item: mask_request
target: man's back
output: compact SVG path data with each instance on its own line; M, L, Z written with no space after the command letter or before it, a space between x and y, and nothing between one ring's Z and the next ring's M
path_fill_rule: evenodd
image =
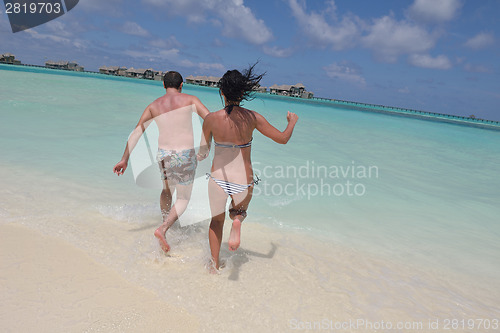
M192 121L192 114L197 112L197 110L193 96L177 92L167 92L167 94L154 101L150 106L150 110L159 130L159 136L158 147L162 149L173 150L179 150L192 149L194 145Z
M203 119L210 113L197 97L182 93L183 80L181 75L177 72L173 71L168 71L164 77L164 86L166 90L166 94L148 105L141 116L137 125L129 137L122 159L117 163L113 169L116 174L120 175L124 173L128 165L128 161L131 153L134 149L140 138L150 123L155 120L159 130L159 137L158 144L159 150L178 151L194 150L194 144L192 120L192 113L195 112Z

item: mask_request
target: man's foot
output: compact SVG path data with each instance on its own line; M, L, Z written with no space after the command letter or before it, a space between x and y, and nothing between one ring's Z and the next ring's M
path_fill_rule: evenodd
M165 253L168 253L170 249L170 247L168 244L164 235L166 233L162 232L161 228L158 228L154 233L155 236L158 240L162 249Z
M237 250L240 244L240 243L241 221L239 219L235 219L232 224L232 226L228 243L229 245L229 251L233 251Z

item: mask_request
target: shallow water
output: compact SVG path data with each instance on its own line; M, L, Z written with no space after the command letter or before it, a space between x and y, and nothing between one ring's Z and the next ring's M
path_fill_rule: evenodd
M150 289L167 301L184 307L199 318L204 331L287 331L326 319L338 322L361 319L374 321L415 321L427 324L429 320L499 318L500 237L500 178L500 132L436 122L350 110L284 99L260 97L245 105L265 115L278 128L285 128L287 109L297 113L300 119L291 142L281 147L259 134L254 135L253 166L261 179L244 225L241 249L234 254L226 250L229 230L225 230L222 255L227 265L218 276L208 275L205 266L209 258L206 222L183 227L176 226L166 234L173 248L170 257L162 256L152 233L159 223L158 191L135 186L130 170L119 179L110 171L121 156L128 135L147 104L164 93L160 84L85 75L54 75L52 71L39 70L32 72L6 70L4 65L0 70L0 140L2 185L0 189L0 222L19 224L70 241L98 261L111 267L132 282ZM184 91L198 96L212 112L219 109L222 103L215 89L187 86Z

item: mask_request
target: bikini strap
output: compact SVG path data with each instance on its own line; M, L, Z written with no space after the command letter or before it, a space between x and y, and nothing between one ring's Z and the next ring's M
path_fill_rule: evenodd
M224 144L218 143L214 141L215 146L216 146L224 148L244 148L249 147L252 145L253 137L252 138L248 143L240 145L232 144L233 145L228 144Z

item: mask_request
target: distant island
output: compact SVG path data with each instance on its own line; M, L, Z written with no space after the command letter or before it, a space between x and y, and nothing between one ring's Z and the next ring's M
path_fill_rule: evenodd
M101 66L98 73L108 75L119 76L131 78L151 80L163 81L165 72L155 70L151 68L146 69L142 68L136 69L132 67L128 68L123 66ZM269 88L261 86L257 90L257 92L264 93L301 98L309 99L313 98L314 93L306 90L306 87L301 83L291 85L287 84L279 85L275 84ZM45 68L82 72L85 72L84 67L73 61L54 61L50 60L45 62ZM216 87L220 78L215 76L197 76L189 75L186 79L186 83L210 87ZM15 55L8 53L0 55L0 63L12 64L17 65L34 66L36 65L22 64L20 60L15 59Z
M464 121L471 125L485 128L500 129L500 122L479 118L473 115L467 117L396 107L364 103L343 100L318 97L314 97L313 93L306 90L305 86L300 83L292 85L279 85L275 84L269 88L260 86L257 90L258 93L303 99L335 104L349 108L367 110L373 112L379 112L397 115L401 115L423 119L431 119L445 122L458 123L463 123ZM135 69L132 67L128 68L121 66L100 66L99 72L85 71L84 67L73 61L46 61L45 66L27 64L23 64L11 53L0 54L0 64L5 64L27 66L69 71L82 72L147 80L162 81L166 72L158 71L151 68L147 69ZM216 88L221 77L211 76L197 76L189 75L186 79L186 83L196 85Z
M165 74L165 72L155 70L151 68L147 69L134 69L133 67L129 68L117 66L101 66L99 69L99 73L103 74L126 77L162 81ZM274 94L278 95L305 98L309 99L313 97L313 93L306 90L305 86L300 83L292 85L274 85L269 88L261 86L257 89L257 92ZM217 87L220 77L212 76L197 76L189 75L186 79L186 83L210 87Z

